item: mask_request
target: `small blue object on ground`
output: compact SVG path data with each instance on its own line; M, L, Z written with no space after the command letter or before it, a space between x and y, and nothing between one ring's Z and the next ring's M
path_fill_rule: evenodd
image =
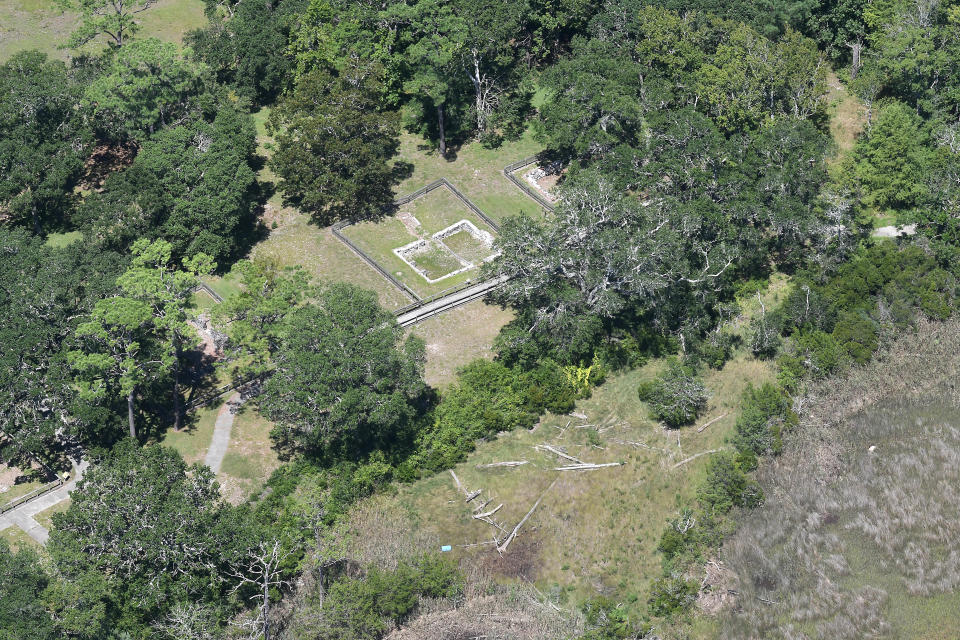
M441 547L441 551L444 552L448 552L452 550L452 546L450 545L442 545Z

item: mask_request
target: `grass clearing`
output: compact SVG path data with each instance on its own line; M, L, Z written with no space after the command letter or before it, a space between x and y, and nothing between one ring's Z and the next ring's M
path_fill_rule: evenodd
M74 231L59 233L52 233L47 236L46 245L53 248L64 248L82 239L84 234L80 231L76 230Z
M43 550L42 546L34 540L25 532L17 526L14 525L0 531L0 537L7 542L13 552L25 549L32 549L39 552Z
M252 256L274 260L282 266L301 266L319 282L346 282L377 292L381 306L391 310L410 304L410 299L374 270L333 234L329 227L322 228L313 223L308 216L291 208L284 208L277 211L277 228L271 231L268 237L253 249Z
M586 418L547 415L534 430L502 434L496 441L481 443L469 459L454 470L468 490L483 489L482 500L491 499L488 509L503 503L496 517L508 531L524 516L535 501L555 482L502 560L488 545L465 550L459 545L489 542L493 528L472 518L472 509L457 492L449 474L440 474L401 488L396 500L417 517L419 526L438 536L442 544L453 544L457 556L466 563L478 565L502 577L529 579L545 592L565 592L577 603L599 594L617 593L639 603L645 601L650 580L659 575L661 560L655 549L665 524L685 502L692 500L709 458L705 455L674 469L676 464L697 453L722 447L735 422L741 394L748 384L759 384L774 377L772 366L740 354L721 370L706 372L705 381L712 394L708 408L697 424L728 414L699 434L694 426L668 432L648 418L646 405L637 398L637 384L658 374L663 361L653 361L639 369L612 377L589 398L578 403L577 411ZM544 443L563 448L571 455L588 462L624 462L623 466L584 472L552 470L566 461L532 448ZM500 461L525 459L529 464L515 468L481 469L477 465Z
M498 148L488 149L474 141L450 152L451 159L441 158L433 146L414 134L404 133L401 137L401 146L398 160L413 164L413 174L399 185L397 193L402 194L412 192L441 177L445 177L488 216L498 222L509 216L523 212L538 215L541 210L540 206L508 180L503 174L503 168L510 163L535 154L542 150L542 146L533 140L533 133L529 130L518 140L505 142Z
M374 259L382 268L391 273L422 297L430 296L475 278L478 270L474 267L449 275L466 267L448 249L437 243L433 236L460 221L467 220L479 231L493 236L494 230L475 214L447 188L440 187L400 207L395 214L377 221L365 221L344 228L340 232ZM421 250L411 250L406 257L416 268L393 252L419 240L426 242ZM492 250L488 248L486 257L492 254ZM422 275L416 269L422 270L426 276Z
M852 151L858 136L866 124L866 109L854 95L850 93L846 85L831 71L827 78L828 91L827 95L830 132L838 153L833 159L834 164L839 162Z
M241 502L261 489L270 475L279 465L279 460L273 448L269 433L274 424L259 415L253 406L247 405L241 407L234 420L229 447L223 461L218 477L223 494L227 500L235 504Z
M36 514L33 518L41 525L49 530L53 527L52 519L54 514L64 512L68 509L72 502L69 498Z
M186 426L178 432L172 429L168 429L159 440L159 444L176 449L188 464L192 464L196 462L202 463L209 448L217 415L223 402L216 402L210 405L196 409L187 415Z
M0 3L0 62L6 61L16 52L31 49L42 51L52 58L66 60L71 51L57 48L66 42L78 23L78 15L73 13L62 13L52 0L6 0ZM155 5L137 17L142 27L137 37L144 38L151 37L182 44L184 33L204 26L207 21L203 11L204 7L202 0L157 0ZM97 42L87 46L81 50L90 53L102 49L102 43Z
M230 273L228 273L223 276L204 276L201 281L222 297L226 298L241 291L242 285L238 277Z
M425 379L430 385L443 388L455 380L457 370L477 358L493 358L492 345L501 328L513 318L513 312L477 300L419 322L408 331L424 340L426 347Z

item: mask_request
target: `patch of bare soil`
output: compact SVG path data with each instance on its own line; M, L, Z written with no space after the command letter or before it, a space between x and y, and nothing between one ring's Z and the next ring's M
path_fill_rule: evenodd
M101 144L94 148L84 165L84 173L80 181L80 188L84 190L100 190L105 180L110 174L130 166L135 159L138 149L137 144L132 143Z
M733 588L736 580L736 575L721 562L712 559L704 567L705 574L701 582L700 590L697 599L697 606L705 613L709 615L716 615L721 612L732 608L737 603L736 592Z
M538 578L539 568L540 543L536 538L532 529L514 539L506 551L501 556L492 546L479 552L476 561L481 572L496 578L521 579L532 582Z

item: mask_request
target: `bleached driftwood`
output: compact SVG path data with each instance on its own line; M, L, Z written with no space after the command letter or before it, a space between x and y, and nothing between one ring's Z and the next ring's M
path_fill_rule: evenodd
M556 483L556 478L540 496L524 517L514 528L504 541L497 546L497 551L502 554L507 549L509 545L516 536L523 524L527 521L534 511L539 505L543 498L552 488Z
M610 440L615 443L643 448L664 453L670 456L675 455L672 451L659 447L654 446L641 442L637 442L611 438Z
M557 471L578 470L578 471L585 470L590 470L616 466L622 466L624 462L614 462L612 463L583 463L553 468Z
M459 479L451 468L449 471L455 483L457 490L462 492L467 493L463 487Z
M583 464L583 461L576 458L567 454L552 446L544 444L536 445L534 448L538 450L545 450L550 452L562 458L569 460L578 464Z
M710 426L716 422L729 415L729 412L721 415L717 417L712 419L697 429L697 432L700 433Z
M673 468L677 468L693 460L702 456L723 451L723 448L719 448L702 452L694 455L683 460L673 465Z
M502 503L493 509L484 513L476 514L473 517L476 519L483 519L488 518L494 514L502 508L503 504Z
M466 497L465 502L469 503L477 497L483 492L479 489L472 492L468 493Z
M524 465L528 463L526 459L518 461L506 461L483 464L476 465L478 469L484 469L502 467L514 467Z
M475 513L480 511L488 505L492 500L492 498L488 499L482 503L474 507L474 511Z

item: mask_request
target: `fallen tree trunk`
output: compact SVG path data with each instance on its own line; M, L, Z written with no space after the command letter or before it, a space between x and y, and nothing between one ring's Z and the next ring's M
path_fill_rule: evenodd
M612 463L600 463L596 464L592 463L583 463L553 468L557 471L578 470L590 470L608 467L618 466L622 466L624 462L614 462Z
M524 517L516 526L505 540L497 546L497 551L502 554L507 549L509 545L516 536L522 526L529 518L540 503L545 495L549 492L556 483L556 478L541 495Z
M677 468L693 460L702 456L723 451L723 448L719 448L702 452L694 455L683 460L673 465L673 468Z
M541 445L537 445L533 448L540 450L545 450L550 452L562 458L569 460L578 464L584 464L583 461L569 455L550 445L543 444Z
M710 426L716 422L729 415L729 412L722 415L712 419L697 429L698 434L699 433L703 432L706 428Z
M529 462L526 460L521 460L519 461L507 461L482 464L477 465L477 469L483 469L501 467L514 467L524 465Z

